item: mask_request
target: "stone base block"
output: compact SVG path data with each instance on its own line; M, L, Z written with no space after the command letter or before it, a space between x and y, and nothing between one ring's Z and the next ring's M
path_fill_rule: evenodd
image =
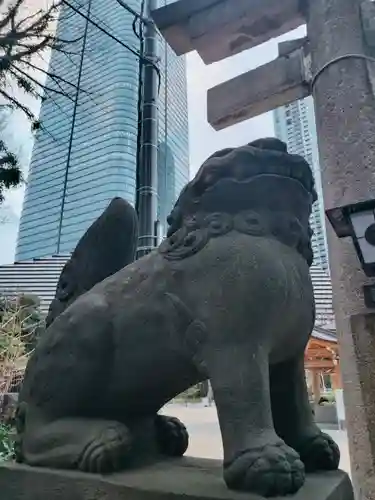
M234 492L227 489L222 478L221 461L192 458L184 458L155 464L139 469L103 476L75 472L36 468L15 464L0 464L0 495L2 500L179 500L261 500L258 495ZM349 478L343 471L308 475L305 486L293 497L285 497L295 500L354 500L353 490Z

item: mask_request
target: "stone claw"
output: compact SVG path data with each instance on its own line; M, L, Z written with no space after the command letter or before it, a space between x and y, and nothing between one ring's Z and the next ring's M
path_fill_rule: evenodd
M85 472L96 473L109 473L121 470L128 455L131 447L132 439L127 427L119 423L118 425L111 425L110 427L100 430L96 436L87 444L78 462L78 469Z
M316 436L308 440L299 447L298 450L307 472L312 472L320 470L334 470L338 469L340 460L340 451L338 446L330 436L322 432Z
M305 470L303 465L297 452L281 441L275 444L270 444L260 448L246 450L229 464L224 465L224 478L229 488L236 490L247 491L255 493L266 497L275 496L282 496L292 494L298 491L304 483L305 477Z
M188 447L189 441L189 436L185 426L178 418L161 415L157 415L155 423L156 429L156 433L159 449L162 454L169 456L178 457L184 455Z

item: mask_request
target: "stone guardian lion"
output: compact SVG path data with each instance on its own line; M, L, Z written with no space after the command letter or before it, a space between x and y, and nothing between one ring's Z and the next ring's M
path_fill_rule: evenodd
M338 447L314 422L306 388L304 369L304 352L314 324L314 300L309 268L312 262L310 218L312 204L316 199L311 169L302 157L288 154L284 143L274 139L263 139L244 146L216 152L204 163L193 180L184 188L169 218L169 233L158 249L106 279L78 298L53 321L40 340L28 364L20 397L17 419L18 432L17 459L29 465L102 473L120 470L151 457L184 455L188 444L187 430L179 420L157 414L164 404L191 386L209 378L214 392L224 448L224 480L230 488L271 496L293 494L303 485L306 471L337 469L339 461Z

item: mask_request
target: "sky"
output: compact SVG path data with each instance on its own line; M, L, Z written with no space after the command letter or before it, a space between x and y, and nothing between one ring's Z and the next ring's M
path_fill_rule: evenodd
M193 177L199 167L206 158L215 151L227 147L242 145L260 137L274 136L272 113L268 113L217 132L207 123L206 110L206 94L208 89L220 83L268 62L277 57L277 45L281 40L297 38L305 35L304 27L302 27L280 38L272 40L260 46L243 52L226 60L206 66L195 52L187 55L188 96L190 159L190 176ZM0 224L0 265L13 262L16 242L19 218L21 212L24 190L24 186L7 193L5 204L0 210L0 221L3 213L9 221ZM12 118L10 130L17 133L10 134L10 139L21 154L25 177L27 177L27 167L32 148L32 140L27 122L21 113L15 113Z

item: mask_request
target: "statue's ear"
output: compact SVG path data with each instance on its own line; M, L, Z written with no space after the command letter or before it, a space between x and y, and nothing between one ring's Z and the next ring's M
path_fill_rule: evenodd
M69 260L63 269L57 287L55 297L51 304L46 321L47 326L75 300L81 295L97 284L135 260L138 237L138 226L136 213L133 207L128 202L121 198L114 198L99 218L94 221L79 241Z
M278 139L273 137L274 138L264 138L258 139L249 143L250 146L255 147L260 149L278 151L285 153L287 153L287 147L286 143Z

